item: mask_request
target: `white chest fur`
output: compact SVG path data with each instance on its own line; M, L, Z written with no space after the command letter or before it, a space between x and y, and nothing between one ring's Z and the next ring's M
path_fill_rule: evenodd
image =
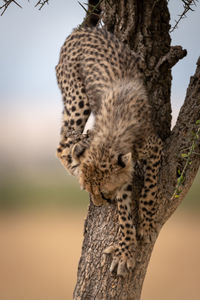
M92 130L94 126L95 120L95 116L91 111L91 113L85 125L84 129L83 134L86 134L87 130Z

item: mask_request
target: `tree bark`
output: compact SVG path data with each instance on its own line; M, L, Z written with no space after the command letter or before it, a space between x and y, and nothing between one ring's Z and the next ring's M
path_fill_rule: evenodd
M176 125L171 132L171 108L170 95L172 75L171 77L171 69L178 61L186 55L186 51L179 46L171 46L169 19L170 19L166 0L102 0L101 3L102 19L107 30L111 31L122 41L129 44L130 48L141 55L141 69L144 75L150 101L153 108L153 121L157 132L164 142L164 151L159 183L160 197L156 218L158 222L158 232L179 205L189 189L194 179L200 164L200 144L198 138L195 142L195 153L191 154L190 161L184 175L184 181L182 182L180 195L173 197L177 183L177 179L185 164L185 160L180 154L190 147L193 142L192 132L196 130L196 121L200 119L200 59L198 60L195 74L191 78L184 104L180 111ZM109 269L111 262L111 258L107 257L105 262L102 261L102 254L104 249L117 240L118 226L118 218L116 204L103 207L96 207L90 202L87 217L84 228L84 238L81 257L79 262L77 283L74 292L74 300L91 300L95 299L104 300L139 300L143 283L155 240L148 244L139 239L136 251L136 265L133 271L129 273L127 278L118 277L110 273ZM136 168L133 183L134 187L133 200L136 204L143 184L143 171L139 164ZM137 229L137 204L133 212L136 227Z

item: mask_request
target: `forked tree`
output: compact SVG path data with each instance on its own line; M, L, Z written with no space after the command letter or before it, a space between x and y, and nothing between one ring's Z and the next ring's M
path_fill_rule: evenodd
M103 207L97 207L90 203L84 229L84 238L81 256L79 263L77 282L74 292L74 300L139 300L143 283L153 248L161 228L175 211L189 190L198 170L200 163L200 59L198 59L195 74L191 77L184 102L173 130L171 130L171 107L170 94L172 77L171 72L172 67L188 53L179 46L171 46L169 15L167 0L89 0L88 9L82 26L103 26L115 35L123 42L128 44L130 48L141 56L141 69L144 75L144 79L148 94L148 97L153 109L153 124L164 145L161 170L160 170L158 186L160 196L156 214L156 219L158 226L156 234L149 244L139 239L136 251L136 264L133 271L127 273L127 277L120 277L110 273L111 256L102 261L102 254L104 249L111 244L116 242L119 231L117 205L113 204ZM143 184L143 167L141 163L135 166L133 181L133 199L134 207L133 211L134 225L138 228L137 205ZM2 14L12 2L20 6L15 0L4 0L4 4L0 7ZM184 0L184 14L195 0ZM40 9L49 0L37 1Z
M123 278L110 273L111 257L107 257L105 261L101 261L103 250L109 245L116 241L118 234L118 219L117 206L113 204L105 207L97 207L90 203L84 229L84 238L81 256L79 263L77 282L74 292L74 299L89 300L97 299L102 300L139 300L143 283L153 248L161 228L174 212L181 202L190 188L198 170L200 162L200 145L199 141L200 127L200 57L198 60L195 74L191 77L184 103L180 111L175 127L171 131L171 105L170 96L172 76L171 69L179 60L186 56L187 52L180 46L171 46L170 29L170 17L166 0L95 0L89 1L88 10L82 26L103 26L109 31L113 33L123 42L128 44L130 48L141 56L141 66L149 99L153 109L153 122L157 132L164 144L162 163L159 179L159 186L160 196L156 214L156 219L158 223L158 230L154 239L149 244L139 239L136 251L136 264L134 270L128 273L127 277ZM133 184L134 188L133 197L134 206L133 215L136 228L138 223L137 212L137 203L143 183L143 166L139 164L135 167ZM193 1L183 1L189 4Z

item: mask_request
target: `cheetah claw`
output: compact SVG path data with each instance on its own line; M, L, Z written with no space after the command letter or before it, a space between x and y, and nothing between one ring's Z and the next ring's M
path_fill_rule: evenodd
M65 148L59 156L59 158L64 167L66 168L70 175L72 175L78 177L79 175L79 164L72 158L70 150L67 148Z
M127 275L127 271L130 271L134 269L135 265L135 261L134 256L131 250L129 249L127 250L126 248L125 252L122 252L121 254L120 247L118 246L110 246L104 250L103 255L103 260L105 263L105 255L110 254L111 254L113 258L112 261L110 268L110 272L113 273L117 268L117 275L120 276L124 277Z

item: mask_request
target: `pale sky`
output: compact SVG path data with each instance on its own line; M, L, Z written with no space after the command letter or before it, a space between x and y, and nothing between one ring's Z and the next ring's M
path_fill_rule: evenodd
M41 157L45 157L51 160L55 160L55 151L59 138L59 129L61 121L62 102L60 92L57 86L54 68L58 61L60 48L65 39L70 33L82 20L85 13L77 1L65 0L50 0L48 4L40 12L33 5L38 1L20 1L24 9L19 8L13 4L0 19L0 109L1 161L13 163L17 161L30 162L31 160L36 161ZM181 22L178 29L172 33L172 45L181 45L187 49L188 53L187 57L180 61L173 69L172 101L173 111L173 116L176 117L184 98L189 79L194 72L197 59L200 54L200 36L199 32L200 24L200 4L195 8L195 12L189 12L188 17ZM182 10L180 0L172 0L169 2L172 19L172 24Z

